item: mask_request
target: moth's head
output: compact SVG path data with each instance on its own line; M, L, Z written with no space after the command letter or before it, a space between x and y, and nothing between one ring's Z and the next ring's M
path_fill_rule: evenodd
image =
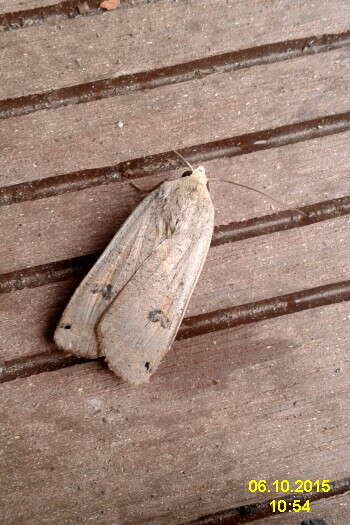
M190 176L192 179L197 181L202 184L206 185L208 181L207 177L205 173L205 169L203 166L199 166L192 171L189 170L183 173L182 177Z

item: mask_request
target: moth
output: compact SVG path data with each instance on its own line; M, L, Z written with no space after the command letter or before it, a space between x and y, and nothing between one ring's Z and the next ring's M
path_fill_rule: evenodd
M208 189L208 181L204 167L200 166L184 173L181 178L164 182L150 193L136 208L113 238L101 256L76 290L62 316L54 335L55 342L62 350L81 357L92 359L103 356L114 373L134 385L148 381L173 343L206 258L212 237L214 225L214 208Z

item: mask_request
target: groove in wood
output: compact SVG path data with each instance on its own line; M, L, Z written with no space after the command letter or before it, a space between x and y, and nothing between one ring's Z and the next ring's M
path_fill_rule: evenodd
M215 227L211 247L271 233L309 225L347 215L350 213L350 197L342 197L340 198L300 207L301 213L297 210L288 210L264 216ZM0 294L28 288L32 288L66 280L74 276L81 276L88 271L97 259L99 252L74 258L36 266L3 274L0 274Z
M350 45L350 31L340 34L331 34L274 43L199 59L185 63L153 70L90 82L58 89L47 92L32 94L0 101L0 119L4 119L24 115L45 109L54 109L73 104L86 103L100 99L128 94L137 91L142 91L202 78L215 73L228 72L260 65L292 59L297 57L322 53Z
M217 331L229 329L235 327L306 310L350 300L350 281L345 281L296 292L278 297L267 299L203 314L185 318L175 339L182 340ZM51 353L44 353L36 356L20 358L10 361L3 362L0 368L0 384L21 377L25 377L47 371L68 367L86 361L70 356L66 356L61 352L53 352Z
M156 154L121 162L115 165L77 171L66 174L21 183L0 188L0 205L4 205L45 198L70 192L78 191L103 184L129 181L164 171L169 171L183 166L182 162L172 150L160 154ZM181 149L178 150L190 163L195 164L205 161L226 157L232 157L257 151L322 137L350 130L350 112L340 114L330 115L294 124L281 126L274 129L267 129Z

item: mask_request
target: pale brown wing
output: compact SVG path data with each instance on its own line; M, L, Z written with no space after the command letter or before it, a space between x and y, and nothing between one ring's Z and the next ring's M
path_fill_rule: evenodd
M113 238L101 256L76 290L64 312L55 332L54 338L57 345L67 352L83 357L94 358L100 355L95 332L95 327L100 317L129 279L166 236L166 232L158 227L159 223L158 218L159 195L165 183L145 198L134 211Z
M156 369L173 342L206 257L209 248L213 230L214 212L210 197L205 186L188 193L183 199L180 181L179 186L170 197L167 210L159 210L159 222L172 222L174 230L170 236L163 241L146 260L121 291L102 317L97 327L97 332L102 354L106 356L109 366L116 374L134 384L144 383Z

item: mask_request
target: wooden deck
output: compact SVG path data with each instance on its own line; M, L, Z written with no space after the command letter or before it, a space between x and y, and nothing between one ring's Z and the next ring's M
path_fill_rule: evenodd
M350 521L350 306L350 180L350 63L349 0L124 0L114 12L101 12L97 0L0 0L0 45L1 67L0 98L0 255L1 471L0 525L54 525L213 524L299 525L308 518L318 525L348 525ZM88 362L65 356L53 344L52 333L68 298L101 251L141 198L129 180L146 189L165 179L177 176L184 170L172 151L179 150L191 163L204 165L209 176L225 178L258 188L287 203L284 211L256 195L224 184L210 185L216 212L216 226L210 253L175 343L149 384L135 389L114 376L101 360ZM331 480L331 491L278 496L291 502L296 498L311 501L311 512L274 514L269 503L275 493L247 491L249 479L266 480L270 488L275 480Z

